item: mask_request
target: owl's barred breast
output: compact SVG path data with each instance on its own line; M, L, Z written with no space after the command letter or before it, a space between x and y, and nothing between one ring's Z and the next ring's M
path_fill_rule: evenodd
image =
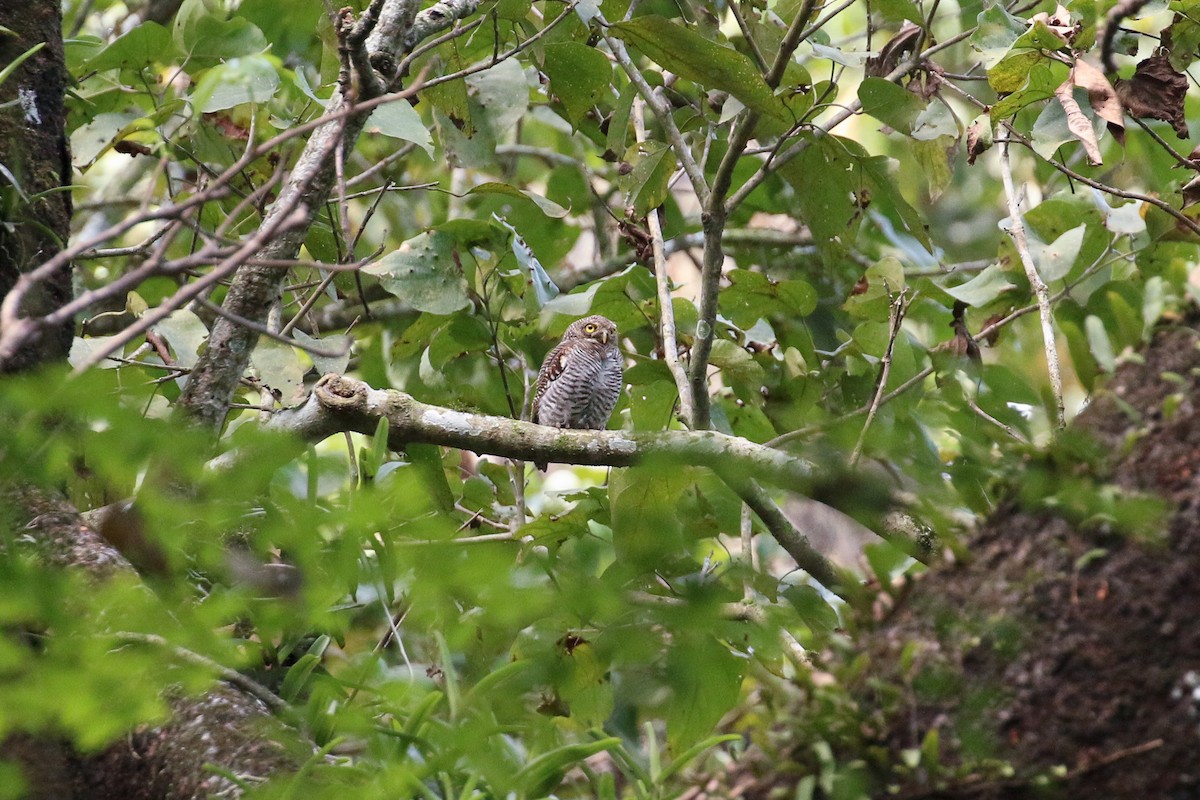
M549 426L582 429L604 429L620 395L623 377L623 360L616 342L616 328L612 322L603 317L593 316L578 321L570 326L562 341L547 355L541 369L533 403L533 421Z

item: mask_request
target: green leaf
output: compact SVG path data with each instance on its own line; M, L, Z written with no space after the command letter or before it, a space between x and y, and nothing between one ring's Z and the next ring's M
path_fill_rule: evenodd
M1103 214L1105 227L1114 234L1135 236L1146 231L1146 222L1141 213L1141 203L1137 201L1114 207L1109 205L1105 196L1100 191L1093 189L1093 201Z
M875 157L861 157L859 161L862 171L878 201L885 209L889 207L902 223L909 236L913 237L928 255L934 251L929 238L928 226L924 218L904 197L898 184L894 160L883 156Z
M932 102L917 116L913 123L911 134L914 139L925 141L943 139L949 139L950 143L942 142L943 150L956 139L960 132L959 122L954 114L943 102Z
M572 125L577 127L585 115L604 97L611 84L612 65L604 54L593 48L578 42L560 42L545 45L543 68L550 82L550 89L562 102Z
M322 375L330 373L343 374L348 367L352 351L353 338L345 335L331 335L323 337L313 337L300 330L296 329L291 333L294 339L307 347L329 353L340 353L340 355L323 355L305 350L305 354L312 360L314 368Z
M976 29L970 39L971 46L982 55L982 64L987 69L994 67L1002 60L1027 27L1024 21L1006 11L1002 5L997 4L992 6L978 16Z
M1069 274L1079 254L1087 228L1086 224L1081 224L1065 232L1049 245L1034 241L1030 242L1030 250L1039 274L1046 283L1063 279Z
M764 379L763 369L744 348L727 339L716 339L712 345L710 362L721 369L726 381L733 386L741 388L762 386Z
M951 156L956 144L956 138L952 136L943 136L929 141L915 140L911 145L915 159L922 169L926 177L929 196L932 201L938 199L952 179Z
M900 133L907 135L912 133L915 122L926 107L926 103L914 94L898 84L876 77L868 77L859 85L858 96L864 111Z
M885 587L891 586L893 581L898 578L911 562L909 556L903 551L891 543L885 541L869 543L864 549L867 559L877 580Z
M854 199L861 187L855 179L854 160L835 137L823 136L811 141L810 146L780 170L793 188L804 220L818 243L838 239L853 241L855 231L852 223L860 211Z
M207 70L197 84L190 100L199 112L208 113L233 107L245 103L265 103L273 97L280 82L278 73L271 61L262 55L243 58L234 58Z
M630 410L631 418L635 430L664 430L670 424L678 398L678 390L671 380L658 380L651 383L636 385L630 390Z
M1166 306L1166 283L1160 276L1153 276L1147 280L1143 289L1142 320L1143 324L1142 333L1143 339L1148 340L1163 313Z
M1055 90L1063 81L1064 75L1059 73L1065 71L1065 67L1060 67L1056 64L1038 64L1029 72L1025 85L999 100L990 109L991 120L995 123L1015 116L1019 111L1032 104L1052 98Z
M1063 36L1051 28L1042 19L1035 19L1031 25L1018 38L1013 44L1014 48L1027 48L1033 50L1042 50L1053 51L1065 47L1068 43Z
M527 305L530 311L539 311L561 293L557 284L552 280L530 248L513 226L493 215L500 225L507 229L511 235L509 239L510 249L526 278L526 285L532 287L532 299L527 292L525 296Z
M659 781L665 781L677 772L684 768L705 751L725 743L743 740L743 736L739 734L723 734L709 737L693 745L673 759L670 764L663 768L659 777Z
M646 317L639 304L645 303L647 307L656 297L656 285L654 276L642 265L634 265L620 272L567 294L558 295L544 307L543 316L547 314L562 315L573 319L592 313L606 316L615 323L623 334L646 324ZM563 321L562 328L569 324Z
M313 643L305 654L298 659L287 671L280 690L280 697L290 703L295 703L308 683L309 679L316 668L321 662L325 651L331 642L331 638L327 635L321 635Z
M806 626L816 635L832 633L840 624L837 613L816 588L808 584L791 584L780 593L796 611Z
M200 348L207 339L209 331L200 318L189 309L176 309L167 317L154 325L154 330L165 338L171 347L177 363L182 367L189 369L197 363Z
M522 795L526 797L543 797L558 785L567 769L600 752L620 747L622 740L613 737L586 743L565 745L538 756L521 768L514 778L516 785L520 787Z
M365 130L410 142L420 147L431 157L433 156L433 143L428 129L416 111L407 100L398 100L378 107L372 112L366 124Z
M1021 50L1010 55L994 67L988 70L988 83L998 93L1014 92L1026 85L1031 72L1035 67L1048 61L1047 57L1037 51Z
M175 46L170 33L166 28L149 20L138 25L113 41L85 63L84 69L89 70L102 71L118 68L138 68L149 64L169 62L178 56L179 52Z
M674 466L651 464L611 470L609 482L609 494L612 517L613 543L619 562L638 573L655 568L661 561L677 554L683 547L683 532L674 507L690 482L688 471Z
M405 242L396 250L374 263L363 268L362 273L376 276L386 290L416 309L434 314L449 314L468 307L470 303L467 285L461 269L456 262L455 239L449 234L436 230L421 234Z
M722 46L681 25L657 15L649 15L613 25L611 29L617 36L640 50L659 65L705 88L723 89L750 108L788 124L792 122L792 114L774 94L750 59L732 48Z
M703 634L681 637L679 643L668 653L666 673L667 680L673 691L666 715L668 740L673 750L682 751L710 735L720 720L737 702L746 661L738 658L713 636Z
M610 664L598 654L596 648L585 642L574 646L566 658L568 674L559 682L559 693L569 707L571 719L586 728L600 728L612 714L615 704L612 682L609 677Z
M516 59L505 59L489 69L466 78L480 113L471 113L471 118L477 121L480 116L494 135L499 137L513 127L529 110L529 90L523 69Z
M560 219L566 216L569 212L560 205L537 193L521 189L505 183L495 182L487 182L477 185L468 191L467 195L489 195L510 197L531 204L548 217Z
M785 315L789 318L806 317L816 309L817 291L807 282L796 280L776 281L759 272L743 269L733 269L726 274L732 284L721 292L718 299L720 310L738 327L744 330L749 328L762 318L777 315Z
M514 21L520 21L527 17L531 9L531 0L500 0L496 5L495 12L499 18Z
M201 59L215 61L262 54L269 49L270 45L260 30L246 19L236 16L226 20L217 5L210 9L204 0L186 0L176 16L173 36L176 46L191 59Z
M1085 320L1085 328L1090 350L1100 368L1106 372L1111 373L1116 369L1116 361L1111 341L1103 322L1100 318L1094 315L1088 315Z
M944 290L954 298L974 307L984 306L991 302L1005 292L1017 287L1009 281L1006 272L998 265L993 265L988 267L969 281L957 286L942 286Z
M924 16L913 0L877 0L874 4L872 10L877 13L888 23L895 24L907 20L919 25L924 25Z
M276 340L261 338L252 353L250 363L262 381L269 387L282 393L283 397L290 398L302 383L304 374L307 370L307 366L300 358L294 347Z
M365 475L372 477L378 475L381 467L386 460L390 451L388 444L389 423L386 416L381 416L377 425L376 430L370 441L370 447L366 449L363 461Z
M629 120L633 101L637 94L637 87L630 82L622 91L618 98L611 118L606 136L606 149L603 155L605 159L615 160L626 151L626 142L629 132Z
M626 154L624 160L632 165L632 170L618 178L618 186L625 192L627 199L626 205L634 208L635 217L643 217L663 205L669 195L669 182L675 170L676 158L670 146L660 142L651 141L632 146Z

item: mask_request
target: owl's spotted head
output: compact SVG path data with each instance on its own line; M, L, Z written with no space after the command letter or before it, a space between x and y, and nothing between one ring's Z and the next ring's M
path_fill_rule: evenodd
M592 315L580 319L570 325L564 335L564 340L575 339L592 339L606 345L616 340L617 334L617 329L614 323L606 317L599 315Z

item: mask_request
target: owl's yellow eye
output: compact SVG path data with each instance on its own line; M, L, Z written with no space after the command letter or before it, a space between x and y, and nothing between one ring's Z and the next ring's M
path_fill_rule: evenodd
M596 331L597 325L590 323L585 326L584 330L588 333L592 333Z

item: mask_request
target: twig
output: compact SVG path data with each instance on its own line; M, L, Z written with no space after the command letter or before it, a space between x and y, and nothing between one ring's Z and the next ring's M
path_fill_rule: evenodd
M688 177L694 192L702 205L706 205L709 194L709 188L701 167L694 158L675 122L670 109L649 84L640 70L633 62L622 41L612 36L608 31L609 23L600 16L601 33L610 50L662 127Z
M300 349L312 356L320 358L340 358L348 353L350 346L348 342L336 350L326 350L288 336L281 330L277 332L266 325L239 316L208 300L198 297L195 302L207 309L213 313L256 331L260 334L278 342Z
M1048 288L1039 275L1030 252L1012 175L1008 141L1001 141L999 145L1001 174L1007 200L1011 225L1008 232L1012 237L1026 274L1037 301L1041 325L1050 384L1056 407L1055 427L1060 429L1065 426L1065 411L1062 380L1060 371Z
M532 46L551 32L561 23L575 15L573 7L569 4L563 11L543 28L503 53L498 53L481 62L453 73L442 75L424 82L422 88L431 88L441 84L461 79L476 73L488 70L497 64L515 56Z
M1075 181L1113 196L1138 201L1155 207L1175 218L1182 225L1195 234L1200 235L1200 224L1174 206L1158 197L1139 192L1121 189L1101 182L1080 173L1053 159L1047 159L1039 156L1045 163ZM1036 154L1031 141L1009 126L1009 137ZM997 138L997 144L1003 144L1008 140Z
M679 359L677 335L671 295L670 279L662 228L657 209L652 209L646 217L651 239L660 316L659 322L665 362L675 382L679 397L681 414L690 426L695 421L695 403L692 388L685 370ZM634 102L631 115L634 125L636 142L644 142L646 134L644 120L644 99L638 95Z
M895 343L900 333L903 321L909 302L906 290L901 290L891 300L889 308L889 339L881 363L880 372L874 396L868 408L866 419L848 461L852 467L857 465L861 455L867 433L882 401L890 373Z
M206 656L170 642L163 637L153 634L121 631L112 634L117 640L132 644L149 644L169 650L176 658L211 670L223 680L240 688L264 703L273 712L282 716L291 713L291 706L277 695L253 679Z
M986 412L978 405L974 399L967 397L965 399L968 406L975 414L985 421L1001 429L1009 436L1026 445L1030 444L1029 440L1018 431L1010 426L1002 422Z
M756 111L748 108L741 112L713 178L708 196L702 198L702 225L704 237L699 310L694 341L690 353L689 373L695 410L688 424L694 429L709 428L711 403L707 375L712 346L716 335L716 321L721 272L725 261L723 234L732 205L726 202L732 183L734 171L748 144L760 118ZM777 88L799 42L815 5L815 0L804 0L783 38L770 69L762 78L771 89Z
M824 556L813 547L806 536L798 530L761 487L751 479L737 473L732 469L717 471L721 478L754 512L779 544L811 578L841 597L854 585L853 580L841 572Z
M71 374L77 375L96 365L176 310L197 297L215 283L241 266L246 259L282 231L306 224L308 213L306 209L296 209L289 215L276 217L275 224L265 225L238 250L204 277L183 287L170 298L149 311L122 332L113 336L75 367Z
M739 534L742 560L748 571L743 588L743 595L744 601L748 602L754 597L753 574L756 570L755 558L753 544L753 527L752 510L748 504L742 502Z

